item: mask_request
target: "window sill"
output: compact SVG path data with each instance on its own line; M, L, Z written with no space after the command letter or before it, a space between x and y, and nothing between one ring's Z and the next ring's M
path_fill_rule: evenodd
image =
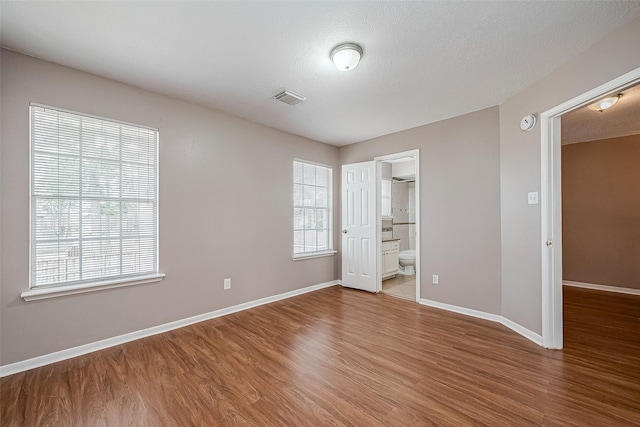
M297 254L292 256L293 261L308 259L331 256L335 255L338 252L334 250L330 250L328 251L318 252L306 254Z
M63 296L96 291L114 288L129 286L140 284L158 282L162 280L166 275L161 273L130 278L79 284L56 286L41 288L35 288L21 293L21 297L26 301L31 301Z

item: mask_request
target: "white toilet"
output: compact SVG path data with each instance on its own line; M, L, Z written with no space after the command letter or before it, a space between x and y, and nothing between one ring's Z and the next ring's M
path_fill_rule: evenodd
M399 274L410 275L415 275L416 254L416 250L406 250L399 252L399 263L402 268L400 269Z

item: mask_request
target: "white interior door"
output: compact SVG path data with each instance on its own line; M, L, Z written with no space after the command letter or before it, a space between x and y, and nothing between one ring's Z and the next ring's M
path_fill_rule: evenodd
M371 292L377 292L377 263L378 259L377 238L377 217L376 161L342 165L342 285Z

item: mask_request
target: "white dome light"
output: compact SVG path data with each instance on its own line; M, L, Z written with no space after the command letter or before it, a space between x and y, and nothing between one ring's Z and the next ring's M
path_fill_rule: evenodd
M588 106L589 109L601 112L611 107L617 103L619 99L622 95L621 94L610 97L604 98Z
M361 58L363 53L362 49L359 45L351 43L347 43L336 46L332 51L330 57L338 69L342 71L348 71L356 68Z

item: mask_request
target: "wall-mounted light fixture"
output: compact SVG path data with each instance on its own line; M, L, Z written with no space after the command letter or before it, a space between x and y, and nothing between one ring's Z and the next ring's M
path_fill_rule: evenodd
M594 103L587 106L591 110L599 111L601 114L605 110L611 107L617 103L622 94L617 95L608 97L601 99Z
M332 50L330 56L336 67L342 71L348 71L356 68L363 54L363 50L359 45L352 43L345 43L337 46Z

